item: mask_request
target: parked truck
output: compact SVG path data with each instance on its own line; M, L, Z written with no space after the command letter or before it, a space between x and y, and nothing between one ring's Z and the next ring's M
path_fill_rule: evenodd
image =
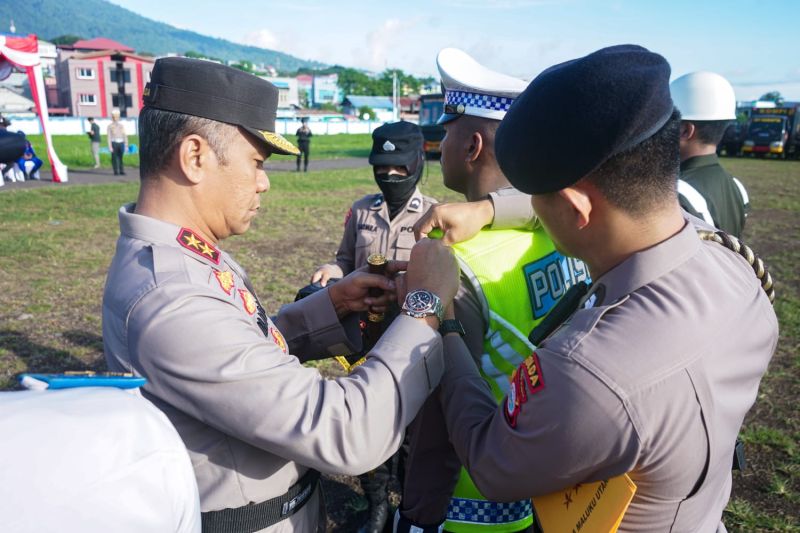
M770 108L752 108L748 127L742 146L742 153L754 155L760 157L770 154L783 158L795 158L800 156L800 103L787 103L783 105Z
M424 149L426 156L430 158L439 157L441 153L440 145L445 133L444 127L436 123L444 111L444 98L443 94L420 95L419 125L422 131L424 138Z

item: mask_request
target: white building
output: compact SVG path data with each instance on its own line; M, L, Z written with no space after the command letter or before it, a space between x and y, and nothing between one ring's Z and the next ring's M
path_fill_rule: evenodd
M285 110L296 109L301 107L299 100L298 83L295 78L281 77L275 77L261 76L261 78L273 84L279 89L278 110Z

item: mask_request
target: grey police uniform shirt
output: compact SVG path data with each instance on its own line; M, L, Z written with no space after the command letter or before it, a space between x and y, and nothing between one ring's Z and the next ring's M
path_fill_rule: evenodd
M356 316L340 323L326 290L283 308L273 321L260 313L243 269L224 252L203 241L190 230L134 213L132 203L119 211L121 234L108 276L103 303L103 329L105 356L111 371L129 371L149 379L143 391L171 420L186 444L196 474L203 511L235 508L281 495L310 468L333 474L359 474L379 465L400 446L404 430L441 377L443 366L440 336L421 321L403 315L393 322L370 354L368 360L347 377L326 380L314 369L301 366L303 360L330 356L361 348ZM267 530L271 531L315 531L320 524L321 498L318 491L299 512Z
M345 275L362 266L367 264L367 258L374 253L385 254L387 259L404 261L409 260L411 249L416 242L413 231L413 225L431 206L438 202L434 199L423 195L416 187L414 192L404 207L394 218L390 220L388 207L381 193L368 195L353 203L345 218L343 237L337 252L335 262L342 270Z
M682 162L680 168L680 180L678 186L680 206L691 214L700 218L731 235L740 238L745 224L746 204L742 194L743 188L739 187L732 176L722 167L716 154L711 154L689 158Z
M756 398L759 382L776 347L779 329L774 311L749 263L721 245L698 238L696 227L711 228L690 215L684 228L669 240L635 254L595 281L583 304L559 329L549 336L517 370L510 396L498 406L460 337L445 337L446 369L439 393L451 443L481 492L491 500L508 501L555 492L581 483L606 479L628 473L638 488L619 531L688 531L715 532L730 494L733 447L744 417Z

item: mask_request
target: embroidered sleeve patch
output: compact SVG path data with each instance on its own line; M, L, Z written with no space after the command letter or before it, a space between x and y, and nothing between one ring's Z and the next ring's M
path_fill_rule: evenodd
M256 312L257 308L257 304L254 296L246 289L239 289L238 292L242 299L245 311L250 315L252 315Z
M281 333L278 329L274 327L270 327L269 330L273 340L277 346L281 349L284 354L288 353L287 345L285 339Z
M518 416L522 409L522 405L527 402L529 396L541 391L545 385L538 357L535 352L525 359L525 361L512 373L509 393L505 401L505 412L506 420L512 428L516 426Z
M224 271L214 270L214 274L219 284L222 289L226 294L231 295L234 284L234 279L232 271Z

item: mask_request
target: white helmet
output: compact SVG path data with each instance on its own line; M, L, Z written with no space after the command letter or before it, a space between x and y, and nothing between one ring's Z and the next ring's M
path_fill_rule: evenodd
M735 120L736 102L734 90L730 83L723 77L715 73L704 71L699 71L684 75L674 80L670 85L671 96L675 105L681 113L683 120L694 121L704 121Z

